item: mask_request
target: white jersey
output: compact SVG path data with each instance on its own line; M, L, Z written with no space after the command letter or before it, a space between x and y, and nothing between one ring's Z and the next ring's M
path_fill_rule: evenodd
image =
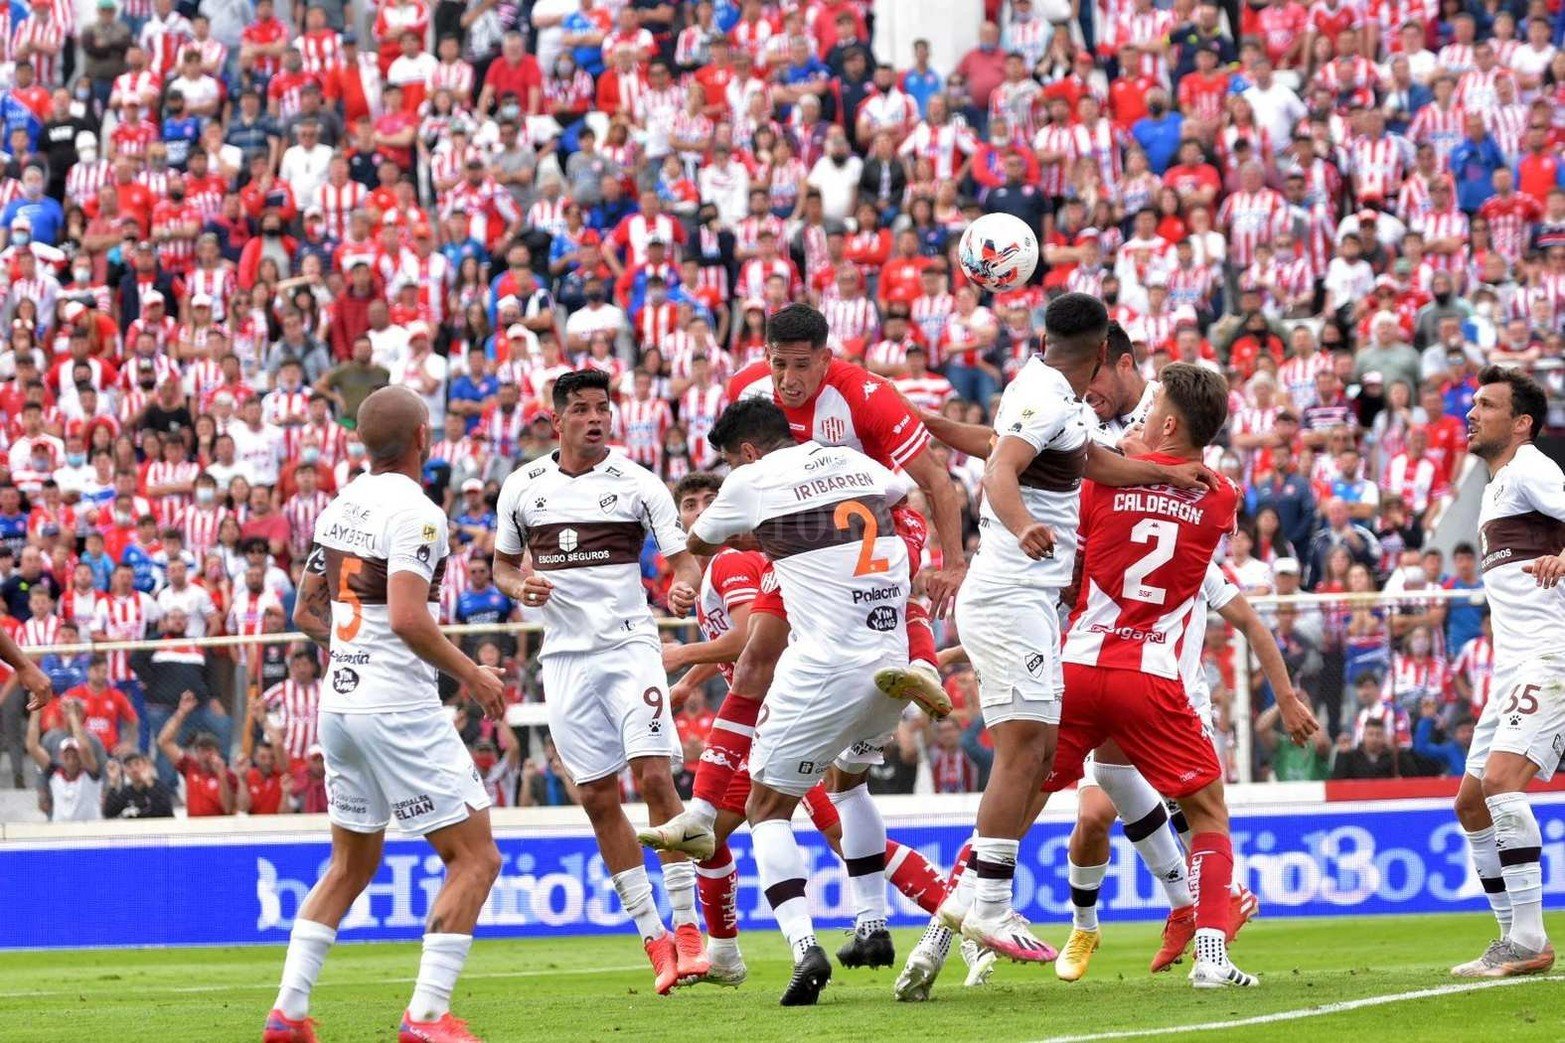
M692 531L707 544L720 544L736 534L753 532L772 564L791 617L810 624L793 629L793 649L802 668L831 672L906 653L905 609L911 583L906 545L894 531L889 508L906 494L908 483L859 451L845 446L826 447L812 440L776 451L729 474L714 502L702 514Z
M1204 721L1209 721L1211 705L1211 690L1202 661L1205 640L1197 640L1195 635L1204 631L1206 614L1210 611L1219 611L1241 594L1238 587L1228 580L1218 565L1214 562L1208 564L1200 591L1193 600L1190 619L1190 636L1180 648L1179 672L1191 702Z
M1144 423L1160 385L1159 381L1146 381L1143 394L1137 404L1129 414L1098 422L1093 435L1095 441L1104 446L1117 449L1119 444L1130 431Z
M1033 518L1049 527L1055 539L1052 554L1035 562L1021 550L1016 536L1003 524L985 499L980 512L981 543L970 567L968 581L988 585L1042 587L1061 590L1070 584L1078 545L1079 491L1085 468L1090 432L1097 426L1096 418L1061 374L1034 355L1005 389L993 421L997 440L1010 437L1024 439L1037 455L1019 477L1022 501Z
M1540 588L1533 577L1522 570L1527 562L1565 550L1565 476L1558 465L1530 443L1518 448L1512 460L1495 474L1483 492L1479 520L1482 577L1494 631L1494 669L1497 677L1506 677L1527 662L1560 653L1560 628L1565 622L1565 587Z
M449 548L447 518L412 479L398 473L364 474L344 488L315 521L312 567L325 576L330 594L332 619L329 662L318 709L326 713L361 714L440 707L437 669L417 655L391 630L387 597L390 576L410 571L429 583L428 609L438 619L438 598Z
M554 584L554 591L541 610L544 633L540 659L564 653L599 652L635 641L657 645L660 640L641 580L640 555L649 533L662 553L669 556L685 550L686 537L668 488L651 473L614 449L585 474L572 475L560 470L557 451L514 471L503 484L497 507L496 551L516 556L530 550L533 569Z

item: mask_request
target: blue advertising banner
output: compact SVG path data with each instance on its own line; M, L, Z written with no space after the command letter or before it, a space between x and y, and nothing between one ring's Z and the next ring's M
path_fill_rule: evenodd
M0 948L284 943L296 912L328 858L326 838L217 836L0 843L0 892L11 897L0 923ZM1327 804L1235 815L1233 832L1238 872L1271 915L1318 915L1479 910L1487 907L1468 863L1464 839L1445 801ZM589 833L501 829L497 838L505 865L480 921L479 936L512 937L622 931L627 922ZM439 859L418 839L388 841L384 869L341 926L343 940L416 940L443 876ZM1057 923L1069 918L1066 854L1069 821L1044 821L1024 840L1016 876L1017 908L1036 923ZM1116 830L1111 866L1103 888L1103 914L1110 919L1162 919L1167 909L1161 890ZM844 869L819 835L806 827L798 832L812 869L811 900L822 927L851 919ZM970 833L970 823L939 815L913 823L893 818L890 833L945 869ZM1535 802L1542 831L1545 903L1565 904L1565 799L1553 795ZM771 915L757 884L746 833L730 840L742 877L739 905L742 924L751 929L771 926ZM894 891L895 924L914 926L927 917Z

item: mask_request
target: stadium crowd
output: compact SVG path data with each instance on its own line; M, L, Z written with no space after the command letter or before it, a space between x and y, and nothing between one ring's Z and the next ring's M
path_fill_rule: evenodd
M1556 0L1264 0L1229 7L1210 0L987 3L977 45L944 68L921 40L907 54L876 50L868 0L510 0L277 3L269 0L96 0L90 18L69 0L35 0L5 22L0 205L5 457L0 458L0 622L26 645L282 633L315 516L364 465L353 415L371 389L395 381L422 394L441 434L424 475L429 495L448 509L455 547L440 602L445 620L472 625L526 618L491 582L493 506L504 475L550 449L549 388L560 373L595 366L615 377L620 445L669 482L717 462L705 439L735 371L763 356L766 315L792 299L818 305L840 354L889 379L920 408L978 420L1035 344L1043 304L1062 289L1099 294L1128 333L1147 376L1174 359L1221 369L1232 385L1232 423L1211 464L1244 486L1246 514L1225 563L1247 593L1395 591L1398 603L1284 606L1271 614L1290 667L1323 710L1330 734L1303 751L1284 742L1263 687L1253 701L1259 778L1455 773L1488 686L1489 638L1481 604L1419 600L1419 590L1482 587L1474 548L1422 549L1463 477L1466 412L1483 362L1527 366L1555 392L1565 389L1565 7ZM0 730L15 786L34 785L55 816L255 813L322 810L325 790L312 722L320 665L312 648L268 643L47 657L62 703L30 719L9 683ZM988 762L970 670L951 668L952 720L905 724L874 783L885 792L977 790ZM541 731L495 727L449 692L497 804L569 804L573 790ZM958 235L975 215L1003 210L1037 229L1043 259L1031 284L996 296L977 292L954 261ZM507 667L514 702L543 699L526 636L468 634L472 655ZM971 547L982 462L936 448L963 500ZM720 690L689 692L680 727L695 758ZM1219 624L1208 634L1209 670L1228 692L1235 669ZM642 569L653 600L664 578L650 549Z

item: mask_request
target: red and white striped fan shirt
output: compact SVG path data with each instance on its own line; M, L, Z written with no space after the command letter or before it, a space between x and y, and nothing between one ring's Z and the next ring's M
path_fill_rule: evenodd
M193 268L183 276L187 291L190 296L204 293L213 300L213 319L221 323L226 314L225 302L237 288L237 281L234 269L225 265L209 269Z
M161 611L150 595L137 591L123 596L108 594L99 602L92 626L93 633L108 641L131 641L145 638L148 625L161 617ZM129 666L129 653L122 651L107 652L110 681L121 682L136 679Z
M1118 21L1115 26L1115 44L1116 50L1128 43L1141 48L1149 48L1165 39L1174 27L1175 17L1172 11L1154 9L1141 13L1132 8L1121 9ZM1166 63L1160 55L1153 53L1143 53L1140 58L1139 74L1143 76L1165 82L1168 72Z
M82 592L73 587L63 591L57 610L61 619L76 625L80 634L85 638L92 633L94 620L100 603L104 598L104 594L92 587Z
M150 488L185 482L193 483L200 472L200 465L192 461L169 462L161 460L154 460L146 466L145 488ZM179 516L181 511L191 503L191 497L187 494L170 494L156 498L154 508L158 516L166 522Z
M1204 265L1197 265L1187 269L1178 267L1167 272L1168 302L1173 307L1203 308L1210 301L1215 281L1212 269Z
M1441 48L1437 54L1438 64L1442 71L1460 75L1475 67L1474 44L1453 42Z
M11 55L16 55L23 46L34 48L40 46L51 48L53 54L33 49L30 61L36 73L36 82L39 86L52 88L60 85L61 55L65 46L74 46L74 40L68 42L69 30L55 18L41 19L35 15L27 18L17 25L11 36Z
M291 555L297 559L308 555L316 520L332 498L319 489L310 494L296 493L285 501L280 510L289 525L289 546Z
M921 295L913 300L910 306L910 318L921 334L926 344L932 347L941 343L950 318L954 311L954 297L949 293L943 292L933 296ZM929 361L931 366L940 365L940 359L932 354Z
M186 546L199 560L217 544L218 531L223 521L233 515L225 507L193 507L183 512L179 522Z
M526 429L526 411L519 405L508 415L501 411L497 405L491 404L481 416L479 428L485 433L494 452L502 458L513 459L518 455L520 441Z
M977 142L966 123L952 120L938 127L922 121L899 147L899 153L929 160L933 163L935 177L942 180L950 180L966 157L976 151Z
M1440 481L1439 466L1428 457L1410 458L1406 452L1394 456L1386 466L1381 481L1382 491L1390 495L1400 497L1412 513L1421 514L1428 508L1431 497Z
M637 311L634 318L632 332L638 343L644 346L660 345L675 329L678 322L678 309L672 302L665 301L660 305L647 304Z
M796 294L802 283L797 270L791 260L779 257L768 260L757 257L746 262L740 269L735 290L738 297L764 299L765 282L773 275L780 275L786 280L789 295Z
M879 316L874 302L866 297L842 298L833 289L821 300L820 309L827 322L830 333L842 342L873 336L879 330Z
M1404 157L1400 145L1388 136L1373 140L1361 137L1350 149L1350 162L1355 181L1356 196L1360 201L1373 197L1389 200L1400 185L1404 167Z
M1085 129L1072 124L1050 124L1041 128L1033 138L1032 147L1037 152L1063 155L1061 160L1044 164L1040 171L1039 188L1045 195L1056 196L1063 195L1069 172L1078 157L1092 153L1092 145Z
M1420 233L1426 241L1453 238L1466 241L1469 233L1469 222L1466 214L1452 205L1443 211L1430 210L1408 222L1409 229ZM1454 273L1459 272L1466 263L1466 246L1455 254L1428 253L1425 258L1436 269Z
M719 346L714 338L709 335L704 341L698 340L685 331L676 331L664 338L660 345L663 356L668 363L670 376L676 379L692 379L692 365L695 354L704 354L708 360L710 377L714 382L725 383L735 370L731 354Z
M688 450L692 466L702 470L712 467L719 463L716 451L707 442L707 436L716 420L728 403L724 384L719 382L704 387L690 386L679 401L679 416L686 429Z
M291 759L302 759L317 741L318 711L320 696L320 681L300 685L290 678L268 689L262 697L265 705L278 722L282 735L284 748Z
M552 201L545 198L539 198L527 209L526 224L531 227L547 231L554 236L565 234L567 230L565 211L568 201L564 196Z
M55 644L58 637L58 631L61 621L57 615L52 614L42 617L34 616L21 624L16 636L17 643L24 647L41 647Z
M369 194L364 185L350 178L340 187L329 182L322 184L317 190L314 202L322 211L328 235L339 240L346 236L350 214L363 205Z
M327 29L307 31L294 41L294 46L299 50L303 60L303 71L313 76L323 77L345 64L341 38L335 30Z
M1432 101L1419 109L1408 128L1407 137L1416 144L1429 143L1435 151L1437 167L1445 169L1450 154L1464 137L1463 125L1468 111L1460 104L1454 103L1448 108L1443 109Z
M1459 104L1469 111L1486 112L1498 104L1498 92L1495 85L1497 80L1503 77L1509 78L1512 74L1502 66L1496 65L1486 72L1475 67L1462 74L1457 82L1456 97Z
M449 89L459 102L471 102L475 76L472 65L460 59L450 62L438 62L427 77L427 88L431 95L442 89Z
M1327 352L1317 351L1308 357L1297 355L1286 358L1278 369L1277 379L1279 386L1293 402L1299 403L1311 401L1314 393L1316 375L1322 372L1332 372L1333 360Z
M1531 223L1542 217L1542 207L1532 197L1513 191L1508 197L1491 196L1479 207L1479 215L1489 220L1491 238L1496 252L1513 265L1518 261L1531 238Z
M1469 708L1475 719L1480 716L1492 693L1494 662L1493 640L1480 634L1466 643L1458 653L1451 667L1451 675L1462 677L1470 687L1471 692Z
M663 455L663 438L674 421L667 402L657 398L642 400L630 398L620 404L615 416L617 440L623 445L627 456L635 462L650 469L655 473L660 473Z
M1395 702L1411 713L1416 712L1420 698L1433 695L1443 704L1449 697L1449 668L1445 659L1437 654L1420 659L1409 654L1398 653L1393 655L1391 667L1382 683L1382 701Z
M306 416L308 412L309 392L302 388L290 391L279 387L265 394L262 400L262 415L264 424L280 425L292 418Z
M954 389L946 378L934 372L927 372L921 377L903 377L893 381L896 388L911 401L921 408L936 411L942 408L954 395Z
M90 162L81 161L73 165L67 173L66 182L66 197L77 202L86 203L95 200L103 187L110 183L113 177L113 172L107 159L101 159Z
M1519 103L1503 104L1497 102L1483 111L1486 126L1507 160L1514 162L1518 159L1523 136L1528 126L1529 106Z
M785 232L785 227L783 222L770 213L758 216L748 216L739 221L733 230L737 250L756 250L761 231L769 231L782 243Z

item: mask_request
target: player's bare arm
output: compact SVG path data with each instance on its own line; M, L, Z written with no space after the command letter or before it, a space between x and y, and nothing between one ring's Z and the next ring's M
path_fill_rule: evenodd
M496 550L493 564L493 576L496 587L508 596L528 607L536 608L547 602L554 588L552 583L535 572L524 571L523 562L524 554L510 554Z
M307 570L301 578L293 614L293 622L295 627L317 645L323 648L329 648L331 621L331 610L329 588L324 576Z
M1215 487L1220 477L1197 460L1177 465L1164 465L1127 457L1089 441L1085 474L1087 478L1099 484L1112 487L1124 487L1162 484L1181 489L1194 490L1204 487Z
M970 423L954 420L932 411L920 409L918 415L935 439L961 453L987 460L995 442L993 428L987 425Z
M1219 609L1219 615L1242 633L1259 660L1262 671L1271 687L1286 730L1294 743L1302 747L1319 729L1319 725L1307 703L1294 688L1273 634L1246 599L1241 594Z
M673 580L668 590L667 599L668 608L678 617L686 616L695 603L701 579L701 565L694 554L687 550L668 555L667 561L673 574Z
M1049 528L1035 519L1025 506L1020 489L1020 476L1038 455L1035 448L1024 439L1006 436L998 440L993 454L988 459L983 480L983 490L995 515L1017 539L1021 550L1034 561L1051 556L1055 537Z
M40 710L54 698L53 687L48 677L24 651L10 635L0 631L0 658L15 671L14 681L28 693L27 708L30 712Z
M1522 567L1523 572L1533 576L1540 588L1549 589L1557 585L1561 579L1565 577L1565 554L1557 554L1538 558Z
M466 686L490 718L498 720L504 716L503 687L498 669L478 665L444 635L428 609L430 583L419 574L408 571L398 571L389 576L387 582L388 619L391 630L420 658Z
M926 447L903 465L904 469L917 484L928 502L942 551L942 568L923 574L925 588L931 600L933 614L940 619L947 615L967 569L963 543L960 505L950 477Z
M704 672L707 679L716 673L715 665L736 662L744 648L751 608L747 603L729 609L730 628L716 639L698 642L665 644L663 648L664 669L671 672L687 666L712 666L712 670Z
M675 683L669 687L670 705L676 710L682 709L692 693L720 674L718 663L702 663L692 667Z

